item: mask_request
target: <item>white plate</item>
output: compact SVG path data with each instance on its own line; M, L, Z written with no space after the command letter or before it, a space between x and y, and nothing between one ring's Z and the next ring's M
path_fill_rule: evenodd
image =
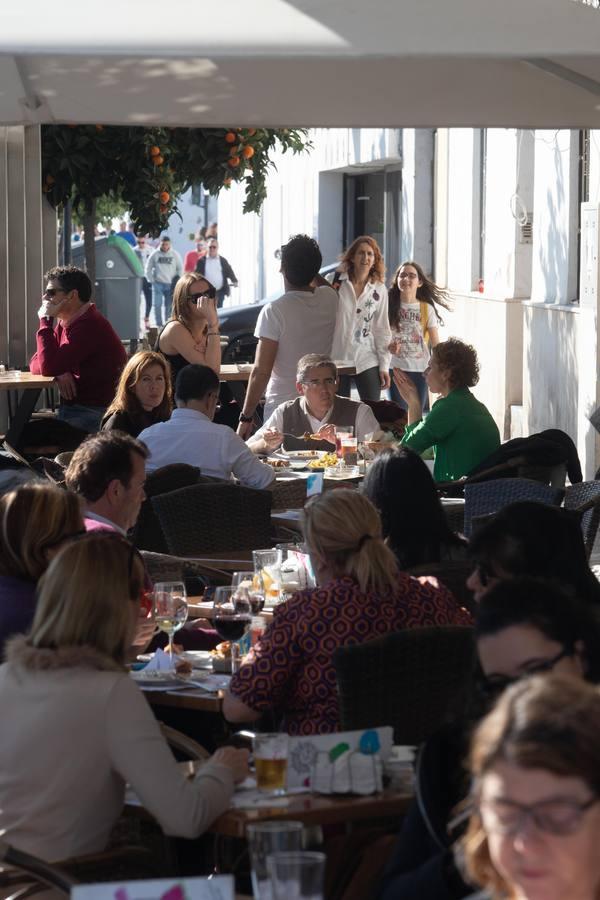
M193 668L210 668L212 665L212 658L209 651L184 651L177 655L177 660L183 660L191 663Z
M285 455L291 460L304 460L308 461L321 458L325 455L327 451L321 450L291 450L285 451Z
M131 677L140 685L144 685L160 687L180 687L183 681L172 672L156 671L147 671L144 669L130 672Z

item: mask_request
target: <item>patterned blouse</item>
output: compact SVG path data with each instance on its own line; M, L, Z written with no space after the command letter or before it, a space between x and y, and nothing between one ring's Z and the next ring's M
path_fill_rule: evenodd
M264 712L273 708L284 716L284 727L291 735L329 733L339 729L339 714L336 679L332 656L338 647L365 642L402 629L424 626L471 625L472 621L468 612L459 606L451 593L443 586L399 572L397 590L384 593L362 592L353 577L344 576L318 588L299 592L286 603L275 608L273 620L262 637L245 659L240 671L232 678L230 689L233 695L255 711Z

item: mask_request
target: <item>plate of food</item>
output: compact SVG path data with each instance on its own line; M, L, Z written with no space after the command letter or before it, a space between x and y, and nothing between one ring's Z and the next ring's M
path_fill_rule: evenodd
M319 458L308 462L308 468L312 470L323 470L327 468L336 466L339 461L335 452L328 453L323 451L319 457Z
M231 642L227 641L218 644L214 650L209 651L212 661L213 672L223 674L231 674Z
M291 462L291 460L310 460L319 459L324 455L326 451L310 449L304 450L288 450L284 452Z
M266 462L272 467L276 469L285 469L290 468L290 460L283 457L267 457Z

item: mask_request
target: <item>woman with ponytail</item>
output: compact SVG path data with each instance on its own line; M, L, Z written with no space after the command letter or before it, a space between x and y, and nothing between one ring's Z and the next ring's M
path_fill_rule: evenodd
M304 508L304 534L318 586L298 593L275 609L272 622L232 679L223 709L225 717L231 722L252 722L271 710L290 734L332 733L339 729L339 712L333 654L338 647L369 641L389 633L411 627L470 624L470 617L456 602L447 589L412 577L398 569L395 556L383 541L379 513L368 499L354 490L335 489L311 499Z

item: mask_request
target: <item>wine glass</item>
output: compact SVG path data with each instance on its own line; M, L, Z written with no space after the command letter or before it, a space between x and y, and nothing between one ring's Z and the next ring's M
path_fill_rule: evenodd
M231 652L232 674L239 670L239 647L237 643L249 629L251 622L251 606L249 598L245 591L240 592L237 588L220 586L215 589L213 604L213 624L217 632L222 639L231 643Z
M169 654L172 660L173 653L172 648L174 633L183 626L187 619L188 613L186 590L183 582L157 582L154 587L154 608L155 622L159 629L167 634L169 639Z
M262 579L252 571L233 572L232 587L236 591L236 596L240 594L247 597L250 603L252 614L257 615L262 611L265 601L265 596L262 584Z

